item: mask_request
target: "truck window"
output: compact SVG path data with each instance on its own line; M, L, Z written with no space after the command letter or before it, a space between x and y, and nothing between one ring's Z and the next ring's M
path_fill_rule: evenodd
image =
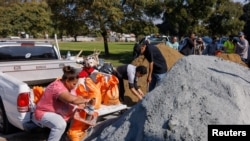
M58 59L58 58L55 51L53 47L39 46L8 46L4 47L1 47L0 50L0 60L1 62L6 61L17 61L34 60L49 60Z

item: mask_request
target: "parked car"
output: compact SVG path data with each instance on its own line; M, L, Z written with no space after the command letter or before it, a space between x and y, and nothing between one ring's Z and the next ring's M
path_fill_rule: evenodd
M166 41L169 41L169 37L167 36L147 36L143 38L139 41L139 45L140 44L145 40L148 40L150 44L155 44L164 43L165 45Z

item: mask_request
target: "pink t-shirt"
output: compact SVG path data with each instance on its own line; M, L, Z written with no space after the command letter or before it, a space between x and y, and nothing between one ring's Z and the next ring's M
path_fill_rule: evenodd
M62 80L56 80L47 86L43 95L39 101L36 106L35 113L35 117L37 120L41 120L45 112L54 112L62 116L66 121L69 119L73 112L74 106L68 103L65 103L61 101L58 99L59 95L63 92L67 92L68 90L61 81Z

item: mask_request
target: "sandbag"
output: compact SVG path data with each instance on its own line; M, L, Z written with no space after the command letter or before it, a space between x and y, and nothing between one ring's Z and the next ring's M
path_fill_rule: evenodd
M108 89L106 89L106 94L105 92L102 96L104 106L105 105L115 105L120 104L119 96L119 92L118 85L119 81L117 77L113 75L111 75L107 83L108 87Z
M42 96L44 92L44 88L40 86L34 86L33 89L34 99L33 101L36 105Z
M98 113L94 111L94 107L96 102L96 95L93 91L95 90L91 90L93 86L87 89L86 90L88 84L88 86L91 85L89 84L94 85L90 83L84 83L90 80L87 79L85 78L79 80L80 83L78 83L75 89L75 93L79 96L81 96L86 99L90 99L89 100L88 104L87 102L84 108L79 108L75 110L73 118L71 121L70 126L67 132L67 134L68 138L72 141L82 141L85 136L86 138L87 133L87 129L91 126L94 126L96 123L98 117Z
M104 74L100 73L99 72L96 76L96 81L97 85L100 89L102 100L101 104L102 102L103 104L103 97L106 93L109 87L108 83L107 85L107 81L109 78L109 76L105 76Z
M87 77L85 81L85 85L88 89L89 95L95 95L96 102L94 107L96 108L94 109L99 109L101 105L101 100L102 102L100 88L97 87L96 83L94 83L94 82L91 78Z
M95 125L98 117L98 113L96 112L95 112L91 115L90 119L87 119L88 116L87 115L86 111L82 109L77 109L74 114L73 119L71 121L70 126L67 132L67 135L70 140L71 141L82 141L85 136L86 138L87 133L87 129L90 127Z

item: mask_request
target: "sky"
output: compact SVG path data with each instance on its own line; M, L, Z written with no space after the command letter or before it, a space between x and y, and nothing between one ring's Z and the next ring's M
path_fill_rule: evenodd
M234 2L238 2L245 3L245 0L233 0Z

